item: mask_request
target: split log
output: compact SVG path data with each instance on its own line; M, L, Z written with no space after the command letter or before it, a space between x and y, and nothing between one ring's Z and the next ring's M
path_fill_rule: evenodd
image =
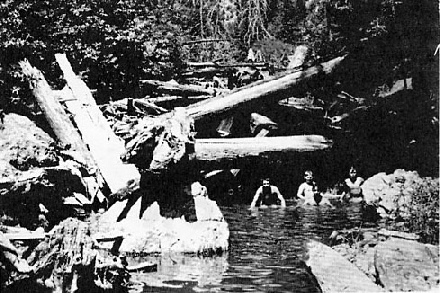
M230 90L215 88L206 88L202 86L194 85L182 85L175 82L170 81L146 80L140 80L141 83L152 87L159 92L173 95L190 96L208 95L213 96L224 93Z
M319 284L323 293L338 292L384 292L384 290L369 279L364 273L334 250L327 246L316 241L310 241L307 245L309 257L306 263L310 268L312 273L314 274Z
M56 96L45 79L44 75L39 70L34 67L26 60L18 63L22 71L29 81L29 85L38 104L59 142L65 146L69 146L74 152L70 153L75 160L88 167L90 173L94 173L93 169L95 169L96 165L85 144L82 140L80 135L76 129L68 116L65 112L63 107L58 100Z
M223 96L214 97L186 107L188 115L197 120L209 115L222 113L254 100L271 97L278 100L286 98L286 91L293 88L319 74L324 73L331 73L344 59L344 57L338 57L329 61L302 71L291 73L281 77L276 78L272 80L262 82L254 86L245 88Z
M196 159L200 161L216 161L224 159L235 159L243 157L257 156L261 156L266 153L275 152L306 152L311 151L324 150L331 147L331 141L327 140L322 136L318 135L304 135L300 136L270 137L231 138L223 139L222 138L206 139L197 139L194 145L195 150L193 159Z
M71 89L74 99L66 99L65 104L69 111L74 115L73 118L82 135L84 141L89 145L90 151L96 161L100 171L104 178L112 193L116 193L117 191L126 187L128 182L135 180L140 178L140 174L134 165L129 164L125 164L121 161L120 156L125 150L124 144L115 134L111 129L107 121L98 107L87 85L79 78L75 75L69 62L64 54L56 54L55 57L62 71L68 86Z

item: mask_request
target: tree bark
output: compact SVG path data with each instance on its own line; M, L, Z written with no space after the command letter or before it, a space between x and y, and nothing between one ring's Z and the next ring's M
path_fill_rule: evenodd
M332 142L319 135L299 135L301 136L265 137L233 138L217 139L219 138L207 139L196 139L194 146L194 153L192 158L201 161L217 161L227 159L227 160L253 156L256 157L267 153L276 152L305 152L323 150L331 147Z
M260 82L256 85L251 86L231 93L226 95L211 98L186 107L188 115L197 120L210 115L223 113L246 103L259 99L270 97L279 100L284 98L288 95L287 91L321 73L329 73L341 63L344 57L338 57L329 61L302 71L292 73L268 81Z
M64 54L56 54L55 57L63 73L68 86L72 91L74 99L66 99L65 104L70 112L74 115L73 118L82 135L84 141L89 145L90 151L96 161L99 168L104 178L112 193L114 193L121 189L125 188L129 182L140 178L140 173L134 165L130 164L125 164L121 161L120 157L125 151L124 143L117 137L110 127L107 121L98 107L87 85L79 78L75 75L69 62Z
M88 169L91 174L93 169L96 169L96 165L85 144L82 140L80 135L76 129L68 116L65 112L63 107L57 99L57 95L53 92L41 71L35 68L26 60L18 63L22 71L29 81L29 85L38 104L59 142L65 146L69 146L74 151L70 153L74 159L81 163Z

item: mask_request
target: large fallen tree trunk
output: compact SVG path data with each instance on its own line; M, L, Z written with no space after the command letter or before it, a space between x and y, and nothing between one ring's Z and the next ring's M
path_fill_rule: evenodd
M328 149L331 145L332 142L319 135L302 135L300 136L270 137L229 138L221 139L222 138L206 139L197 139L194 146L194 159L201 161L217 161L223 159L236 159L241 157L260 156L265 153L276 152L304 152Z
M331 145L321 136L310 136L320 139L307 141L308 137L304 137L300 140L289 138L270 138L261 142L246 140L240 140L235 142L224 140L218 143L196 144L204 140L197 140L194 146L194 139L187 135L193 135L191 130L194 119L200 119L209 115L219 114L255 100L269 97L273 99L281 99L285 96L280 93L287 91L321 73L330 73L345 57L339 57L330 61L303 71L297 72L266 82L258 82L256 85L239 90L225 96L214 97L180 109L177 116L175 112L165 114L154 118L150 118L137 124L128 138L127 149L123 159L129 162L135 163L138 167L153 170L166 169L170 163L179 161L185 154L191 159L195 158L209 160L217 160L216 158L253 156L272 149L274 152L316 150L325 149Z
M275 99L281 99L286 98L285 92L297 86L301 83L307 81L321 73L330 73L341 63L344 57L338 57L329 61L307 69L303 71L299 71L282 76L266 82L262 82L254 86L248 87L223 96L214 97L191 105L186 108L188 115L197 120L209 115L222 113L254 100L263 98L272 97Z
M58 63L63 72L64 77L73 94L73 99L66 99L65 104L69 111L73 114L73 118L82 135L83 140L88 144L90 151L97 163L98 167L111 191L113 193L125 188L130 181L139 180L140 174L134 165L129 164L125 164L121 161L120 156L125 150L124 144L115 134L111 129L107 121L98 107L87 85L79 78L75 75L69 62L64 54L56 54L55 56Z
M96 169L96 164L89 152L86 145L82 140L80 135L76 129L68 116L65 112L63 107L50 87L41 71L35 68L26 60L18 63L24 75L28 78L30 88L40 108L59 142L74 152L69 153L76 160L88 168L91 173L93 169Z

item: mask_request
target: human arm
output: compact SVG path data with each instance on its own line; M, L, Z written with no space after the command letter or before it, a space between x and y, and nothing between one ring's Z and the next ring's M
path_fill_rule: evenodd
M297 193L297 197L301 199L305 199L304 191L305 189L304 183L302 183L299 187Z
M282 207L286 207L286 203L284 198L282 194L280 192L278 188L279 187L273 186L273 192L277 194L278 198L280 201L281 208Z
M262 187L260 186L257 190L251 203L250 208L251 209L255 208L257 202L262 192Z

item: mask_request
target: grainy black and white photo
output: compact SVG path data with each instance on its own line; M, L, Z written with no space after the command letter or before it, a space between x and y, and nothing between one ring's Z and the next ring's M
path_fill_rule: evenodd
M6 293L32 293L253 292L257 293L440 292L439 245L439 141L440 1L434 0L5 0L0 1L0 291Z

